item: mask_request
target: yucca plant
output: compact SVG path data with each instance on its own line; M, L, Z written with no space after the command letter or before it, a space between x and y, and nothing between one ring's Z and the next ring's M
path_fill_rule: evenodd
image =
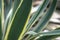
M60 30L55 30L48 32L41 32L45 29L43 28L47 28L46 27L49 22L49 18L50 19L56 7L57 0L52 0L52 2L48 9L47 8L46 12L44 12L46 7L47 7L48 3L49 5L50 0L44 0L43 4L41 5L40 6L36 12L35 11L31 18L29 17L32 15L30 15L32 4L32 0L0 0L0 40L51 40L59 36L60 34ZM32 27L33 23L34 25L35 23L39 18L40 16L41 18L41 19L35 27L34 30L30 31L29 31ZM26 38L27 33L28 35Z

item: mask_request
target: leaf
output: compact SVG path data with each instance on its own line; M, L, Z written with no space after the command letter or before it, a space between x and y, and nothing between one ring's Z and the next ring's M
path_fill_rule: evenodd
M56 6L57 0L53 0L52 5L51 3L50 7L46 13L41 19L37 25L35 27L37 28L33 31L37 32L37 33L42 31L46 26L49 22L49 20L51 17Z
M4 0L0 0L0 40L2 40L2 38L3 28L4 24L3 26L4 22Z
M6 21L8 21L7 25L10 21L11 23L11 20L14 14L17 9L17 8L19 5L20 3L20 6L22 2L20 1L22 0L14 0L12 4L12 0L10 0L10 5L8 5L8 8L10 6L10 9L6 19Z
M31 31L27 32L26 34L32 35L36 35L38 33Z
M1 13L2 9L2 5L1 2L3 1L0 0L0 40L2 39L2 26L1 21L1 17L2 11Z
M42 12L44 12L44 11L47 6L49 2L49 0L44 0L43 4L39 7L37 11L34 13L29 21L28 25L27 26L27 30L26 28L27 32L31 27L31 25L35 22L36 22L37 19L41 16L42 16Z
M39 33L37 34L44 36L48 36L51 35L49 36L54 35L60 35L60 31L59 33L60 30L53 30L55 31L47 32L43 32L39 34Z
M44 37L45 39L46 40L50 39L51 40L52 39L60 36L60 31L59 33L60 30L53 30L55 31L48 32L44 32L39 35L43 35L39 37L41 38L38 38L38 40L43 40Z
M43 36L37 39L38 40L51 40L57 37L59 37L59 35L54 35L50 36Z
M1 18L1 10L0 13L0 40L1 40L2 36L2 29Z
M13 0L15 1L9 0L11 1L8 0L10 3L6 2L8 3L8 5L6 4L5 7L6 5L5 11L6 9L5 13L7 13L7 15L4 26L4 32L3 37L6 33L8 25L11 21L13 17L14 13L17 9L19 5L20 4L21 6L20 2L21 4L21 0ZM5 2L8 1L6 0L5 0ZM8 8L7 9L7 7L8 7Z
M5 12L4 16L5 14L5 20L7 16L7 15L9 12L12 6L12 0L4 0L4 14Z
M50 35L46 36L43 36L38 38L37 40L51 40L55 38L60 36L60 35ZM50 31L52 32L57 31L57 33L60 29L60 28L56 28L54 31Z
M12 4L12 0L4 0L4 27L3 34L3 38L4 38L7 26L9 22L9 16L12 12L11 11ZM8 14L9 14L9 15L8 16Z
M48 37L52 36L54 38L60 36L60 30L55 30L54 31L46 32L42 32L35 34L37 35L32 35L34 36L30 38L32 39L33 37L33 39L39 36L39 40L41 36L42 37L44 38L48 36Z
M5 22L6 24L5 25L8 25L10 21L11 22L12 17L13 17L14 13L17 10L17 8L19 6L19 4L21 4L20 2L21 2L21 0L14 0L12 4L12 0L10 0L10 5L7 5L7 7L9 7L9 11L6 19L7 22ZM8 8L6 8L8 10ZM10 7L9 6L10 6Z
M56 5L57 1L58 0L53 0L52 4L51 4L49 9L46 14L42 17L41 22L40 20L36 27L36 30L35 28L34 32L39 33L45 28L49 21L49 20L52 15ZM33 36L29 39L33 40L36 36Z
M4 40L17 40L20 39L22 36L20 36L22 32L23 29L25 28L24 25L25 25L28 16L30 12L31 9L31 5L32 5L32 0L29 1L29 0L23 0L22 4L19 4L19 5L14 13L14 15L13 15L12 21L9 23ZM25 30L24 30L25 31ZM20 36L20 37L19 36Z

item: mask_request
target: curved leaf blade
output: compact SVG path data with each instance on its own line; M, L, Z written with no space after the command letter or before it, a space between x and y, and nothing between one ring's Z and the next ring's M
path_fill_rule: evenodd
M21 33L23 29L26 22L28 16L31 9L32 0L28 1L30 0L23 0L22 4L21 5L19 4L21 6L19 6L17 11L15 13L11 22L12 23L9 23L5 37L5 39L3 40L18 40L19 36Z
M1 40L2 36L2 26L1 21L1 17L2 11L1 13L2 9L2 2L1 4L2 0L0 0L0 40Z
M38 33L39 32L40 32L45 28L49 21L49 20L51 17L56 6L57 0L53 0L52 5L51 3L50 7L46 13L41 19L37 25L36 24L36 29L34 31Z
M44 0L43 4L38 8L38 10L34 13L29 21L28 25L27 26L27 31L30 29L32 24L41 16L43 11L44 11L47 6L49 2L49 0Z

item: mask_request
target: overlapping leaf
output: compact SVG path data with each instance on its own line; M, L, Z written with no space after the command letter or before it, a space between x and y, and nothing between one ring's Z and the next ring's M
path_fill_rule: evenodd
M1 2L3 1L0 0L0 40L2 39L2 28L1 19L1 15L2 11L1 13L2 9L2 3Z
M12 4L12 0L4 0L4 14L5 12L4 16L5 14L5 20L7 16L7 15L9 12L11 8Z
M19 36L21 33L23 29L26 22L28 16L30 12L32 3L32 0L28 1L30 0L23 0L22 3L19 4L16 10L13 15L12 21L9 23L5 37L5 39L3 40L18 40ZM18 3L18 2L17 1L17 3ZM14 9L13 8L13 10L14 10Z
M37 25L35 30L33 30L37 33L41 32L46 26L48 24L49 20L51 17L55 8L57 1L58 0L53 0L52 4L51 4L49 9L46 13L42 18L41 20ZM31 37L31 40L33 40L34 37Z
M49 20L51 17L53 13L53 11L54 11L56 6L57 0L53 0L52 5L51 3L50 7L46 13L41 19L41 22L40 20L36 27L35 32L40 32L45 28L49 21Z
M27 31L31 28L31 26L34 22L35 21L41 16L42 16L42 12L44 12L44 11L47 6L49 2L49 0L44 0L43 4L39 7L37 11L32 15L31 19L30 19L28 24L27 27L28 30Z

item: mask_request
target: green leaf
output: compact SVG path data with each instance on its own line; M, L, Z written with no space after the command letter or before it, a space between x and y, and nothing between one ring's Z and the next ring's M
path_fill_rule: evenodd
M15 1L10 0L6 1L8 0L5 0L5 9L6 11L5 12L7 16L5 20L4 29L4 33L5 35L8 25L11 21L15 11L16 11L18 7L21 2L21 0L13 0ZM9 3L8 4L8 2L9 2Z
M49 2L49 0L44 0L43 4L38 8L38 10L34 13L29 21L28 25L27 26L27 31L30 29L32 24L41 16L42 16L42 12L44 12L44 11L47 6Z
M1 10L0 13L0 40L1 40L2 36L2 29L1 18Z
M22 4L23 0L14 0L14 2L13 13L14 14L17 9L18 6Z
M55 38L60 37L60 35L50 35L46 36L43 36L38 38L37 40L51 40ZM55 31L56 32L55 30L57 30L57 33L60 29L60 28L56 28L53 32ZM51 30L51 32L52 32L52 31ZM48 34L49 34L49 33L48 32Z
M3 1L0 0L0 40L2 39L2 26L1 21L1 17L2 11L1 13L2 9L2 5L1 2Z
M49 20L51 17L56 6L57 0L53 0L53 1L45 15L44 15L36 26L35 25L36 29L34 31L38 33L39 32L41 32L45 27L46 29L46 25L49 23Z
M42 32L37 34L44 36L48 36L51 35L49 36L54 35L60 35L60 31L59 33L60 30L53 30L55 31L47 32Z
M9 12L12 6L12 0L4 0L4 14L5 12L4 16L5 14L5 20L7 16L7 15Z
M27 32L26 34L32 35L36 35L38 33L31 31Z
M39 36L40 39L40 37L44 37L44 38L48 36L48 37L51 36L54 38L60 36L60 30L56 30L48 32L42 32L35 34L37 35L32 35L34 36L30 38L33 39Z
M10 22L11 22L13 16L19 5L20 4L21 6L21 0L14 0L12 3L12 0L10 0L10 5L6 5L6 7L10 7L8 8L4 8L8 10L9 9L9 10L6 20L8 22L4 22L7 24L4 25L8 25L9 23ZM9 3L8 2L8 4L9 4Z
M50 39L51 40L52 39L60 36L60 31L59 33L60 30L53 30L55 31L48 32L44 32L39 35L41 35L39 39L38 37L38 40L43 40L44 37L45 40L49 40Z
M39 20L39 23L37 25L35 30L34 31L34 32L39 33L45 28L46 28L47 23L48 25L49 20L51 17L56 6L57 0L53 0L52 5L51 3L50 7L46 13L42 18L40 22ZM33 37L33 36L29 39L34 40L32 39L36 37L37 36Z
M10 5L7 5L8 8L10 6L9 12L7 16L6 21L8 21L7 25L9 22L11 22L11 20L13 16L19 5L20 4L21 6L22 1L20 0L14 0L12 4L12 0L10 0ZM6 8L7 10L9 9L7 8Z
M7 30L8 25L11 21L15 11L16 11L20 3L20 6L22 2L20 1L22 0L13 0L15 1L10 0L6 1L8 0L5 0L5 11L6 9L5 14L6 14L5 17L6 15L5 19L6 17L4 27L3 39L5 35ZM9 2L9 3L8 4L8 2Z
M19 4L19 5L14 13L12 20L9 24L7 29L7 31L5 36L5 39L4 40L19 40L19 39L21 40L20 38L22 38L22 36L20 36L22 32L22 31L25 27L24 25L25 25L27 18L29 14L31 9L31 5L32 5L32 0L29 1L29 0L23 0L22 4ZM14 10L14 9L13 10ZM25 30L24 30L25 31ZM19 37L20 36L20 37Z
M2 1L0 0L0 13L1 11L2 5Z
M53 35L51 36L43 36L37 39L38 40L50 40L55 39L55 38L60 36L60 35Z
M0 17L0 40L1 40L2 36L2 32L1 23L1 14Z
M5 8L6 12L5 10L6 15L4 16L8 15L7 16L5 20L4 28L4 32L3 37L6 33L8 25L11 21L15 11L16 11L18 7L21 2L21 0L17 0L11 1L13 0L8 1L10 0L7 1L5 0L6 5L5 3ZM9 3L8 4L8 2L9 2Z
M3 26L4 22L4 0L0 0L0 40L2 40L2 36L3 30L4 24Z
M4 0L4 26L3 35L3 39L4 37L7 26L9 22L9 19L8 14L9 14L13 13L11 12L11 8L13 3L12 4L12 0Z

